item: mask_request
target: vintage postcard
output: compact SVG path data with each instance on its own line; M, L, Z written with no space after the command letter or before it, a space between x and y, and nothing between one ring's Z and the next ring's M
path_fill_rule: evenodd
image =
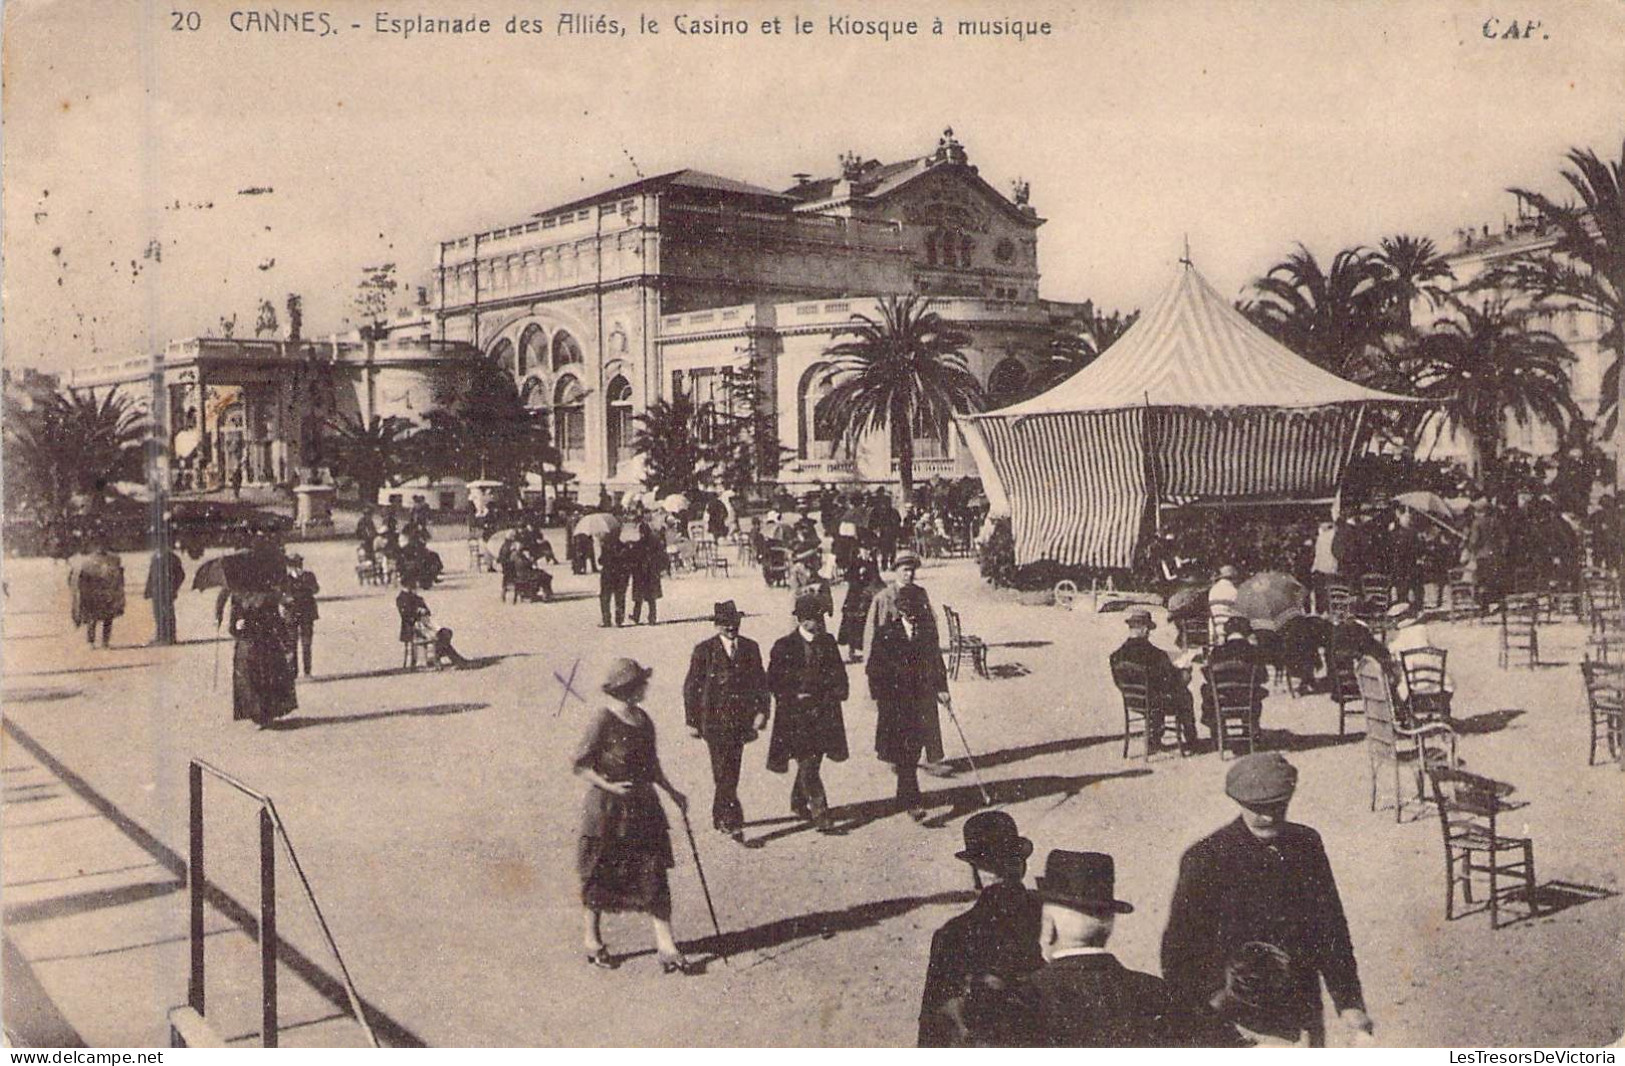
M4 566L0 842L5 1042L13 1048L787 1046L1548 1048L1607 1063L1625 1025L1619 398L1625 312L1625 8L1603 0L1403 3L718 0L336 0L316 2L13 0L4 7Z

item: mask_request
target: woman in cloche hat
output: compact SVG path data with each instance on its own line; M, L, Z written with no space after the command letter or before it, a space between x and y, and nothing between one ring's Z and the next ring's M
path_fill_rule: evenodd
M593 785L586 797L577 857L584 914L584 943L588 963L607 970L617 965L601 939L602 912L643 912L650 916L664 973L690 973L692 964L676 947L670 924L672 904L667 872L674 864L669 827L654 788L664 789L681 810L687 811L687 798L667 779L658 757L654 725L641 705L652 670L626 657L611 661L600 688L606 699L588 730L573 763L575 773Z

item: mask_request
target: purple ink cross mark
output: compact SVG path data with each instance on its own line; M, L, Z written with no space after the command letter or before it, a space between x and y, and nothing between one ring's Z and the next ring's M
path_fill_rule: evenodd
M562 689L560 704L555 717L561 716L569 697L573 695L584 703L588 700L573 688L573 683L578 672L581 660L577 658L572 666L568 680L555 669L554 678L561 685Z

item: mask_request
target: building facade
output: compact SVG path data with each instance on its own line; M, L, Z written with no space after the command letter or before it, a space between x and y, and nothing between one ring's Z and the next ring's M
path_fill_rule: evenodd
M510 370L528 403L549 409L565 466L585 487L638 488L642 472L631 451L634 418L656 401L683 393L703 401L722 395L728 375L752 363L776 402L780 442L790 456L779 477L788 483L852 479L884 483L895 476L889 441L882 435L839 454L814 415L833 382L825 351L855 313L874 313L878 297L914 293L932 297L932 308L971 337L966 360L995 405L1015 399L1078 307L1041 300L1037 234L1042 222L1019 181L1008 197L987 184L949 129L929 155L888 164L847 154L834 177L794 176L794 184L777 191L689 169L645 179L537 213L513 224L441 242L425 318L391 332L469 345ZM974 472L948 426L916 427L919 476Z

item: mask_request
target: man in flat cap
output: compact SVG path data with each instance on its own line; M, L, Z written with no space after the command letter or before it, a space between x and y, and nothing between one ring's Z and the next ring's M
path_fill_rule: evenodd
M1245 756L1234 763L1226 778L1226 793L1240 808L1240 816L1190 847L1183 856L1161 950L1163 975L1176 992L1194 1005L1208 1004L1225 985L1227 964L1250 942L1270 943L1287 955L1291 979L1286 1002L1267 1005L1281 1018L1306 1030L1312 1046L1325 1046L1320 985L1323 980L1345 1024L1358 1035L1370 1034L1373 1025L1366 1013L1351 939L1336 883L1319 835L1308 827L1287 821L1287 809L1296 788L1297 771L1281 754L1272 752Z
M979 895L975 905L940 928L933 937L919 1019L918 1047L997 1045L1018 1042L1018 1035L1006 1030L1010 994L1019 979L1044 965L1040 947L1041 902L1023 883L1033 844L1019 833L1015 820L1004 811L984 811L971 816L963 825L964 849L955 856L968 864Z
M1027 980L1023 1000L1028 1016L1021 1043L1031 1046L1068 1047L1149 1047L1230 1045L1236 1043L1209 1011L1183 1002L1162 979L1127 968L1106 948L1118 915L1133 913L1133 905L1115 897L1115 863L1109 854L1055 850L1048 855L1044 875L1036 881L1043 908L1041 939L1049 954L1049 963Z
M713 617L717 634L695 646L683 688L686 724L694 736L704 738L709 752L715 790L712 812L713 827L742 843L744 816L737 792L744 746L767 724L769 712L768 684L758 644L739 633L742 616L732 600L715 603Z
M1140 667L1145 673L1149 702L1146 739L1149 751L1156 752L1160 747L1167 714L1172 711L1178 723L1183 746L1194 749L1197 740L1193 707L1188 676L1174 665L1166 652L1152 644L1149 634L1157 625L1146 609L1134 609L1124 618L1131 635L1109 656L1114 678L1118 676L1119 667L1128 664Z

